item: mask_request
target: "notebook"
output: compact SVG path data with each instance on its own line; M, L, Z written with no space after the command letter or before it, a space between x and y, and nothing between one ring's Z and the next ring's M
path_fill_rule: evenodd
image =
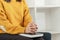
M34 34L18 34L22 36L31 38L42 37L43 35L44 34L38 32Z

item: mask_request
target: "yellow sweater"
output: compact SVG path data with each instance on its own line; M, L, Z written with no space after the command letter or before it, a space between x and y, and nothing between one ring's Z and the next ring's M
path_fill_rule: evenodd
M6 33L13 34L15 34L24 33L25 29L28 24L28 23L32 21L32 19L30 15L29 10L25 2L25 0L23 0L20 2L16 2L16 0L11 0L11 2L7 2L3 0L0 0L0 25L4 26L5 30L6 28ZM4 33L3 30L0 29L0 33Z

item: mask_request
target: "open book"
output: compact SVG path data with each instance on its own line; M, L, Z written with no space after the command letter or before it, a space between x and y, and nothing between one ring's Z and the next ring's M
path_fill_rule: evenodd
M33 38L40 37L41 37L44 35L38 32L35 34L18 34L25 37Z

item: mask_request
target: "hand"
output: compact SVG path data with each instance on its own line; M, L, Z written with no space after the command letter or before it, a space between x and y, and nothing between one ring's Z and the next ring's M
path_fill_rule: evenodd
M31 34L36 33L37 29L38 29L36 24L33 22L31 23L29 23L26 28L25 31L25 33L33 33Z

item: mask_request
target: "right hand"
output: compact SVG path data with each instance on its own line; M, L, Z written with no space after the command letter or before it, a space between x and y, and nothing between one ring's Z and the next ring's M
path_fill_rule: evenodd
M37 29L38 29L36 24L32 22L33 23L29 23L26 28L25 31L25 33L32 33L32 34L36 33Z

